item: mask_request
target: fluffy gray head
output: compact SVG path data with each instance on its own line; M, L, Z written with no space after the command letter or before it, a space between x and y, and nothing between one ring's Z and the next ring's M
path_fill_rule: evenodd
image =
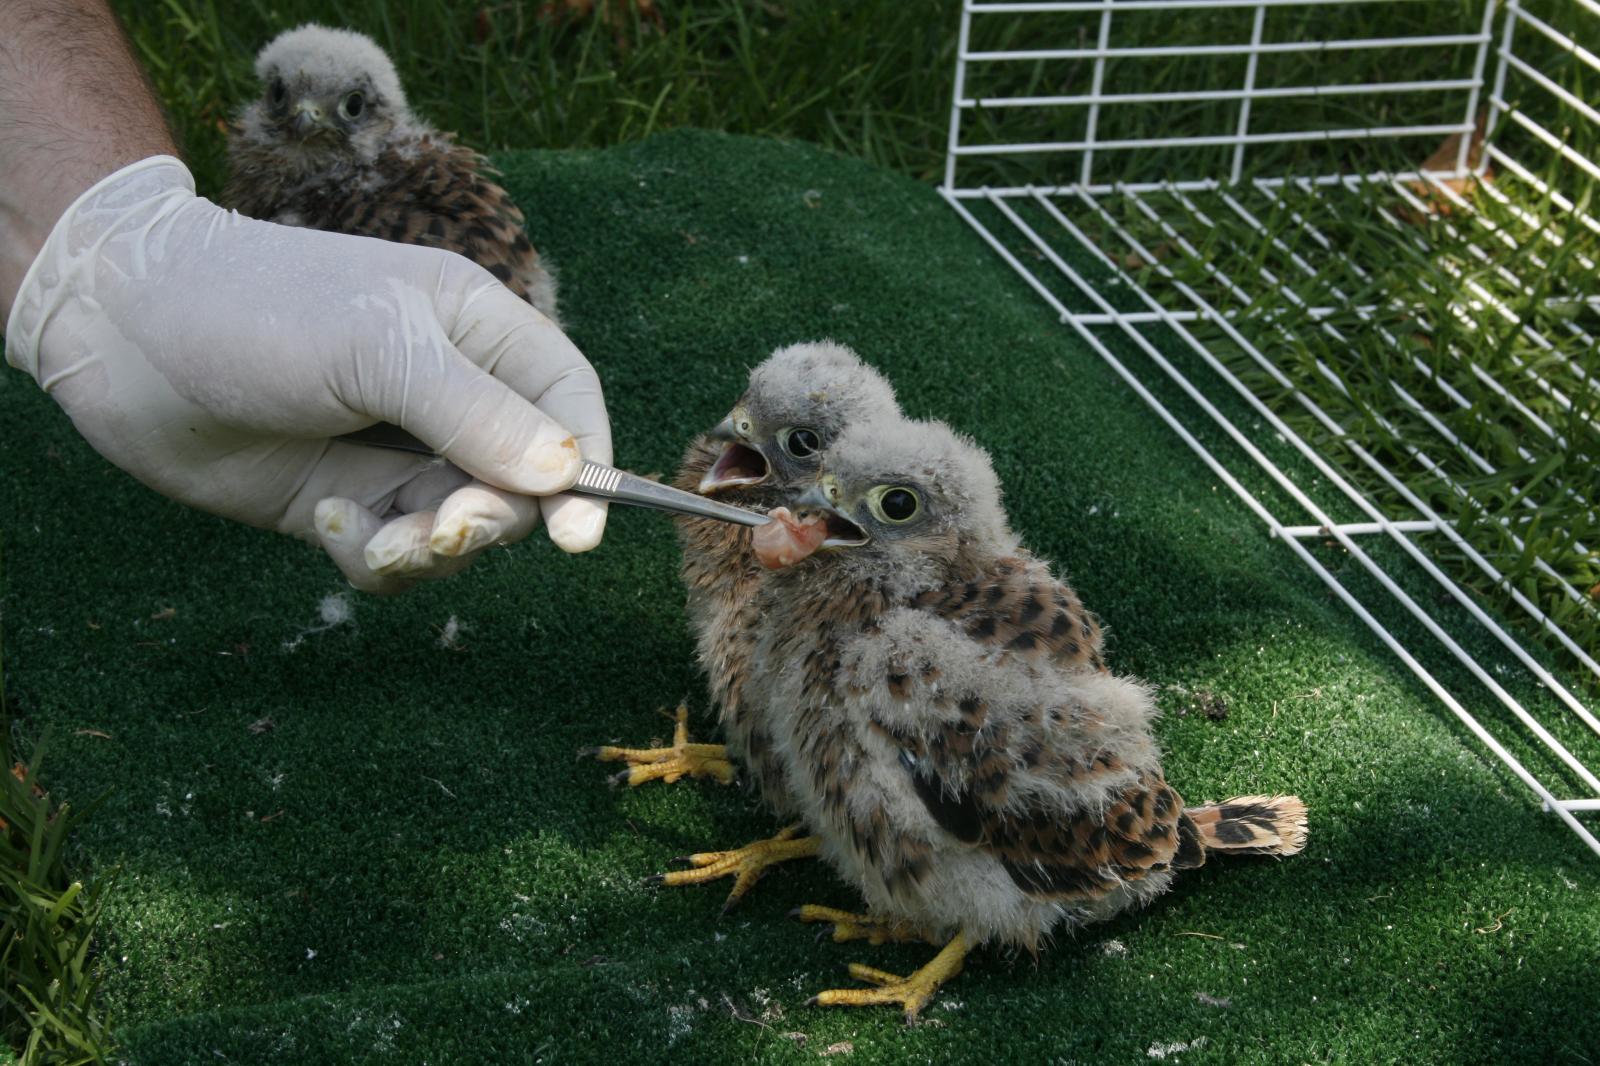
M848 568L853 581L878 580L907 593L942 584L962 572L1016 551L1019 545L1003 510L1001 487L986 451L942 422L900 419L862 422L850 426L825 456L820 476L812 491L814 500L826 499L835 513L829 527L839 541L862 539L837 517L849 520L865 538L865 543L826 549L818 555L821 566L838 565Z
M717 472L743 473L752 478L765 469L764 490L788 490L811 482L824 453L852 424L902 418L891 385L847 347L827 340L790 345L779 349L752 370L746 391L723 425L731 443L707 481L715 485Z
M246 108L239 121L242 136L261 142L276 143L300 156L327 162L341 157L372 160L393 132L411 132L419 126L409 109L395 66L385 52L367 36L356 32L308 24L280 34L257 54L255 69L264 94Z

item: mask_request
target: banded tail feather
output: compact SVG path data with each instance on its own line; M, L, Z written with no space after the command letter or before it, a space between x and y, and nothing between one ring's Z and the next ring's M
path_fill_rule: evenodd
M1307 828L1307 811L1299 797L1254 795L1234 798L1218 803L1188 808L1184 811L1194 823L1207 850L1233 853L1284 856L1300 852L1305 847Z

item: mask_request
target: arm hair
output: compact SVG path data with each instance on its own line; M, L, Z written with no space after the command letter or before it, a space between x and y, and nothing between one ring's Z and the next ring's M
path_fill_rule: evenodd
M149 84L105 0L0 0L0 327L4 323L24 275L55 222L76 197L102 177L138 159L176 151L172 136Z

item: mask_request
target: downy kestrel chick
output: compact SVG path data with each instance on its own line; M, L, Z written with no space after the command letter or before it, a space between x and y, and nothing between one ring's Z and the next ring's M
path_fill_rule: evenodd
M527 237L522 212L490 176L494 171L482 156L429 125L411 112L392 61L371 39L359 33L308 24L281 34L259 52L255 67L265 93L246 107L229 130L230 173L223 201L247 216L280 223L441 248L461 254L479 264L553 321L557 320L556 282Z
M1164 892L1178 870L1200 866L1211 850L1286 855L1304 847L1305 810L1296 797L1254 795L1191 809L1167 783L1150 724L1158 711L1146 686L1102 667L1099 628L1072 591L1019 544L1002 509L1000 487L986 453L940 423L874 421L853 426L829 449L818 481L795 501L809 516L761 527L757 546L765 552L787 537L821 550L761 581L756 606L757 640L742 701L770 741L801 817L821 841L821 854L867 900L869 918L803 907L802 919L836 921L835 939L929 938L946 945L933 961L907 979L856 966L851 974L880 987L823 992L823 1004L898 1003L912 1020L973 947L994 941L1036 950L1052 931L1106 918Z
M891 385L844 345L823 341L781 347L751 371L746 391L723 422L691 443L673 484L763 512L791 497L813 481L826 448L854 423L902 418ZM678 528L690 624L727 739L727 746L688 744L686 707L680 707L673 747L653 749L601 748L598 757L633 764L619 777L634 785L659 778L671 781L686 776L732 777L731 759L741 764L770 807L784 818L798 815L765 731L746 706L743 695L759 620L755 613L756 590L766 571L753 553L750 528L706 519L680 518ZM731 874L739 877L729 898L730 906L746 893L768 864L815 854L815 839L798 836L798 824L773 839L739 849L687 857L697 868L664 875L658 880L669 885L696 883Z

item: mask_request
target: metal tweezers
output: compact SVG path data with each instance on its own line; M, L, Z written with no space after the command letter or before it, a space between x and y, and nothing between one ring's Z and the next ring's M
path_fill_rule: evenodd
M584 460L575 484L567 492L573 495L655 509L686 516L707 518L747 526L762 526L771 520L767 515L714 500L599 463ZM354 443L428 455L437 453L412 435L390 424L380 423L360 432L344 435L341 439Z

